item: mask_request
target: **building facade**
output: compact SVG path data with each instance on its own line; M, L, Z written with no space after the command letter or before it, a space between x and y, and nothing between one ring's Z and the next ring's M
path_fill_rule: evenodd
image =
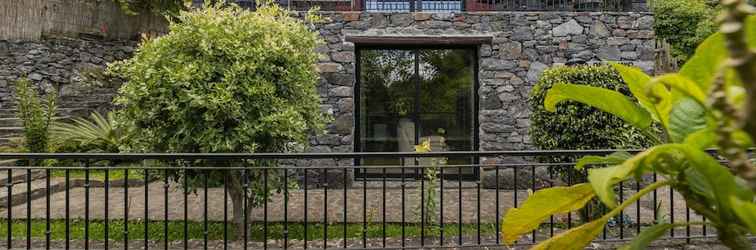
M321 6L324 21L314 26L326 42L316 50L321 55L317 67L321 74L319 89L322 110L335 118L325 133L311 138L308 152L381 152L414 151L414 145L430 140L434 151L487 151L532 149L527 134L530 113L527 102L530 91L542 71L551 66L584 63L590 64L614 61L635 65L650 73L654 70L656 53L652 14L638 8L644 4L623 0L596 0L410 1L366 0L317 2L291 0L281 3L293 9L303 9L316 5ZM0 41L0 99L5 107L10 101L9 83L23 75L43 86L59 86L66 110L72 112L106 107L117 86L102 85L94 88L88 85L93 69L102 69L107 62L127 58L136 44L126 41L75 41L50 39L42 41ZM375 159L361 164L404 164L401 159ZM313 164L326 165L354 164L352 161L318 160ZM448 159L461 164L470 163L468 159Z

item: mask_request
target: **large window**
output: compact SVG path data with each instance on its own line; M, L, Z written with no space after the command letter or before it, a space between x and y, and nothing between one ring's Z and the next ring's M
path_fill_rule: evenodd
M477 58L475 49L405 49L363 48L359 50L358 78L358 103L356 148L363 152L414 152L414 146L424 141L431 141L432 151L467 151L476 150L476 100L475 96ZM374 159L362 159L362 165L401 165L410 167L404 170L404 174L417 176L417 169L410 168L418 163L414 159L388 158ZM474 159L468 158L448 158L445 164L472 164ZM401 169L388 170L390 176L401 176ZM381 168L373 171L367 170L368 177L382 172ZM450 170L444 174L457 174L456 170ZM473 171L466 171L463 175L474 175Z

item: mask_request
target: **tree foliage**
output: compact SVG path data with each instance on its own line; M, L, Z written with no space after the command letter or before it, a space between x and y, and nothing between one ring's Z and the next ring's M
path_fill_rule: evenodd
M309 135L323 130L325 117L320 110L319 96L316 90L318 75L315 66L318 57L315 50L320 41L317 33L309 29L304 21L295 18L275 4L260 6L254 13L235 6L209 6L204 9L181 13L177 22L172 22L167 35L155 39L143 41L133 58L110 65L109 72L126 80L114 102L122 108L118 111L118 126L132 128L128 150L139 152L226 153L288 152L307 144ZM242 183L249 182L250 207L259 204L269 195L264 190L273 191L281 187L278 183L283 177L274 171L253 170L243 173L239 171L188 172L174 171L174 175L196 181L206 178L224 182L229 186L237 222L241 220ZM225 167L243 165L274 167L275 162L191 162L208 166ZM268 179L270 186L263 185L263 179Z
M681 64L686 60L694 53L697 46L705 39L716 31L716 26L714 22L714 17L717 12L717 4L707 0L655 0L650 3L655 18L654 29L656 36L665 40L671 45L672 49L671 53Z
M557 88L552 88L546 95L546 110L556 110L559 103L569 100L589 105L614 115L644 132L652 127L645 121L646 116L661 125L665 133L659 144L635 155L602 157L590 156L580 161L579 167L588 164L607 164L611 166L587 170L592 193L611 209L607 214L598 219L566 231L536 245L533 249L582 249L596 237L609 219L640 199L643 195L663 186L669 186L684 197L688 207L707 219L706 223L717 229L720 242L733 249L751 249L751 242L746 239L747 233L755 233L753 220L756 216L754 197L756 190L756 169L745 151L754 144L743 127L749 116L751 94L756 86L756 62L753 57L756 53L756 15L746 19L748 10L752 9L742 0L724 1L725 7L722 32L712 35L703 42L679 73L650 77L638 69L618 64L613 65L627 83L637 102L620 101L624 96L619 93L587 86L563 83ZM504 241L510 244L527 231L518 228L532 229L533 222L522 218L545 218L555 213L561 213L579 208L544 210L543 200L572 197L572 201L560 201L560 204L584 204L585 197L572 191L586 185L580 184L569 188L551 188L536 192L518 209L509 209L503 223L516 223L515 227L503 228ZM662 180L645 187L621 203L616 199L615 186L625 180L641 177L652 172L658 173ZM671 228L690 225L687 223L674 224L661 224L648 228L623 249L640 249ZM718 146L720 155L730 162L723 166L719 160L704 150Z

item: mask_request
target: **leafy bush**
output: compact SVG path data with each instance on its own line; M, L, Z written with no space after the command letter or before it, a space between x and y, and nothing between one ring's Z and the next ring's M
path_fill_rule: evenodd
M568 83L598 87L617 91L627 96L631 96L629 89L617 72L609 66L597 66L576 66L572 67L562 66L547 69L542 75L531 92L528 102L532 111L529 135L533 144L540 149L548 150L559 149L594 149L617 148L640 148L648 145L648 140L644 138L638 130L628 125L621 119L587 105L573 102L560 105L554 113L547 111L543 105L546 94L554 84L563 83ZM555 159L563 161L573 159Z
M106 117L96 112L91 114L89 119L77 117L68 122L57 121L50 130L58 152L99 152L118 153L121 145L126 145L128 139L128 135L124 128L115 128L115 116L113 112L109 112Z
M159 38L143 41L133 58L109 66L109 72L126 80L114 102L123 108L118 111L118 125L134 130L127 150L146 152L218 153L240 152L245 153L290 151L296 146L306 145L310 134L323 130L325 117L320 110L319 96L316 90L319 75L315 67L318 56L315 49L320 42L318 33L309 29L306 23L274 4L260 6L254 13L235 6L224 7L213 6L191 12L182 12L178 22L171 23L168 34ZM273 172L264 174L262 170L250 170L246 176L240 170L204 172L189 171L189 176L183 176L183 171L173 171L174 176L199 182L206 176L227 183L234 206L234 216L238 227L242 217L242 183L249 181L250 206L259 205L269 193L264 192L280 189L281 175ZM229 166L248 162L192 162L209 166ZM275 162L255 162L251 164L272 166ZM268 187L262 184L263 175L268 177Z
M655 34L670 44L672 48L671 55L678 59L680 65L690 57L694 53L695 49L703 40L716 31L716 26L714 22L714 18L717 12L717 4L706 0L657 0L650 3L655 18L654 27Z
M53 120L56 110L55 93L49 93L44 97L45 101L43 104L39 93L28 79L22 78L17 81L15 85L15 95L18 108L18 117L23 121L24 146L28 152L48 152L49 130Z

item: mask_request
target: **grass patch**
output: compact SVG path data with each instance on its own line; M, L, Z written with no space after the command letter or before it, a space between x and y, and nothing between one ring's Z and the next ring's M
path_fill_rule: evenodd
M168 221L168 240L182 240L184 236L184 221ZM145 231L145 221L128 221L128 233L129 239L144 239ZM124 220L112 220L108 224L110 240L124 240ZM89 221L89 238L93 240L104 240L105 223L101 220ZM164 240L164 221L151 221L148 225L148 236L150 240ZM72 240L84 239L85 233L85 224L83 220L70 220L70 236ZM204 239L204 223L189 221L187 225L187 234L189 239ZM65 220L51 220L51 240L65 240ZM224 222L208 222L208 240L223 240ZM325 226L319 223L315 224L309 223L307 227L307 240L314 240L323 239ZM26 239L26 220L12 220L12 238L17 239ZM305 225L301 223L288 223L289 239L305 239ZM32 220L31 227L31 237L41 239L45 237L46 225L45 220ZM249 225L248 235L252 240L263 241L264 224L256 222ZM268 223L268 239L283 239L284 223ZM344 224L333 224L327 226L328 238L338 239L343 237ZM362 224L346 224L347 238L362 238ZM402 225L397 223L386 223L386 237L400 237L402 233ZM368 238L378 238L383 236L383 229L382 224L368 224L367 231ZM420 237L421 227L416 224L407 224L404 228L406 237ZM477 224L463 224L462 229L463 235L477 235ZM457 224L447 224L443 231L446 237L459 234ZM494 235L496 230L494 224L481 224L481 235ZM0 238L6 238L8 233L7 228L8 220L0 220ZM437 227L432 229L426 225L426 236L440 236L440 231ZM234 224L227 224L229 238L233 238L234 233Z
M90 180L105 181L105 171L100 169L94 169L89 171L89 176ZM125 171L122 169L114 169L109 171L109 180L113 181L125 179ZM136 180L144 180L144 171L136 169L129 169L128 175L129 179ZM71 179L85 179L85 170L74 169L76 170L69 170L69 175ZM60 169L55 169L52 166L51 177L65 177L66 170Z

